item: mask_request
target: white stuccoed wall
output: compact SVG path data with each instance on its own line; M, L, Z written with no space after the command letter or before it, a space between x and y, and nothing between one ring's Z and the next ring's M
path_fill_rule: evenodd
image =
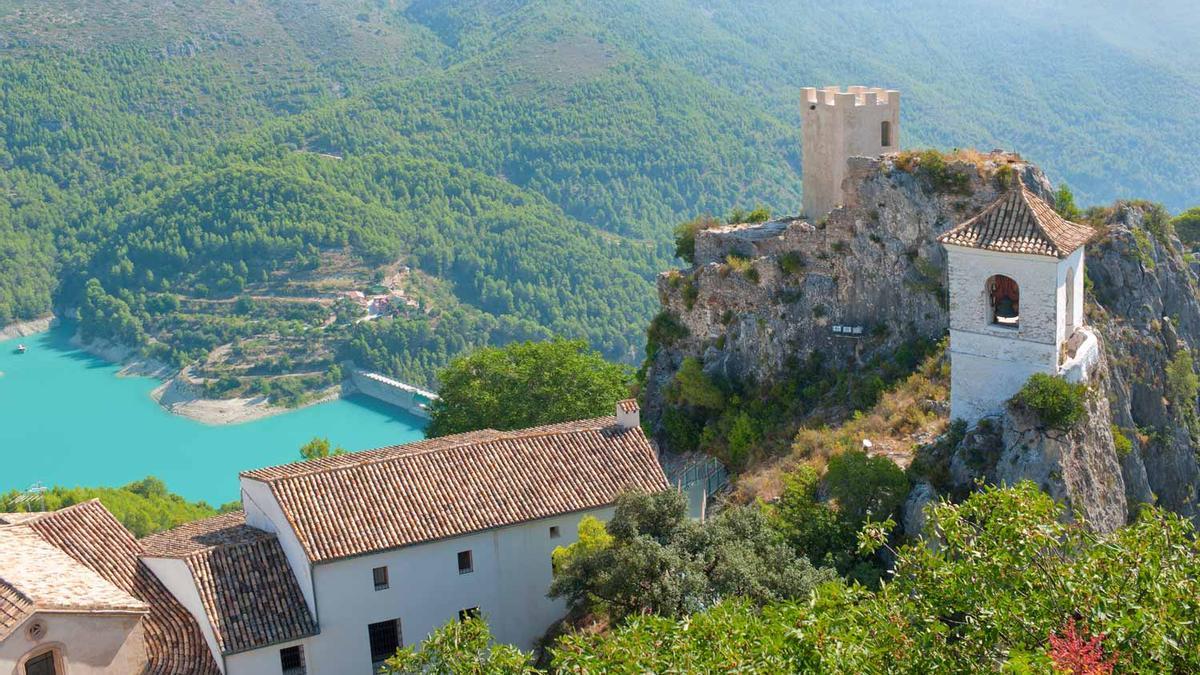
M307 640L306 657L310 674L369 675L371 671L368 624L400 618L405 645L415 644L443 624L456 619L460 609L479 607L488 620L496 641L530 649L547 628L566 613L565 602L545 597L552 578L551 553L555 547L576 542L578 522L587 514L608 521L614 509L602 508L379 553L316 565L313 572L321 634ZM390 588L374 591L372 568L388 566ZM473 554L474 572L458 574L457 552L470 549ZM552 539L548 530L557 525L561 536Z
M36 655L53 646L59 649L67 675L125 675L142 672L146 662L146 656L141 616L136 614L66 613L39 612L22 624L6 639L0 642L0 674L24 675L23 662L27 657ZM26 633L31 621L42 621L46 626L45 638L38 641L31 640Z
M973 424L983 417L1000 412L1005 402L1019 390L1033 373L1039 372L1058 373L1060 346L1067 336L1066 293L1074 293L1074 326L1081 326L1083 318L1083 247L1064 260L1043 256L1011 254L947 245L950 307L951 417ZM995 274L1007 275L1018 283L1020 296L1020 326L1014 329L992 324L986 289L986 281ZM1075 269L1073 288L1065 288L1069 269Z
M236 653L225 657L225 675L278 675L281 671L280 650L296 645L302 646L308 674L313 674L317 673L309 664L308 657L312 638L285 642L279 644L246 652Z

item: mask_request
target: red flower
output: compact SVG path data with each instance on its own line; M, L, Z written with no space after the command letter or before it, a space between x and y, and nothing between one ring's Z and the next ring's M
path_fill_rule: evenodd
M1117 659L1116 652L1105 658L1103 647L1104 633L1086 639L1082 633L1077 631L1075 618L1071 618L1063 631L1057 634L1051 633L1048 637L1050 658L1056 671L1073 675L1111 675Z

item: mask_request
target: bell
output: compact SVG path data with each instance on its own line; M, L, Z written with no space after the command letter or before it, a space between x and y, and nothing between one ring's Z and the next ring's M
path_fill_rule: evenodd
M1018 315L1013 300L1007 297L1002 297L996 302L995 309L995 314L997 318L1003 318L1008 319L1017 318Z

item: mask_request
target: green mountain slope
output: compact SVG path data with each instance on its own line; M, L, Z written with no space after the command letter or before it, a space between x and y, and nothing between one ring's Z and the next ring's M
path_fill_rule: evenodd
M313 369L343 351L426 383L433 367L465 345L558 333L584 337L613 357L636 360L653 303L651 279L671 261L671 225L696 214L764 203L779 213L798 211L800 147L796 103L801 85L855 82L902 89L906 145L1015 147L1070 184L1085 203L1132 195L1160 200L1179 211L1200 193L1200 96L1197 47L1188 37L1198 22L1178 0L1157 0L1136 13L1119 4L925 0L899 13L863 0L834 4L764 0L493 0L368 2L356 0L206 0L165 6L148 0L51 0L35 3L0 0L0 177L6 203L0 206L0 323L85 303L92 277L141 324L143 339L161 353L215 372L241 367L220 348L235 339L286 342L286 331L323 331ZM379 277L400 279L421 307L371 325L351 324L353 311L333 307L338 293L377 286ZM265 310L261 324L230 308L240 295ZM101 302L119 315L111 326L129 332L121 305Z

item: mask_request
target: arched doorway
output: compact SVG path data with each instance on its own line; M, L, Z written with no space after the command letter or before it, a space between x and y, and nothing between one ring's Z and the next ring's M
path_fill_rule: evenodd
M986 286L990 324L1008 327L1015 327L1019 325L1020 304L1019 287L1016 281L1004 275L994 275L988 279Z
M890 121L881 121L881 145L884 147L888 147L892 145L891 140L891 128Z
M1066 317L1065 318L1065 337L1068 338L1074 333L1076 327L1075 322L1075 268L1071 267L1067 270L1065 290L1066 295L1065 304Z

